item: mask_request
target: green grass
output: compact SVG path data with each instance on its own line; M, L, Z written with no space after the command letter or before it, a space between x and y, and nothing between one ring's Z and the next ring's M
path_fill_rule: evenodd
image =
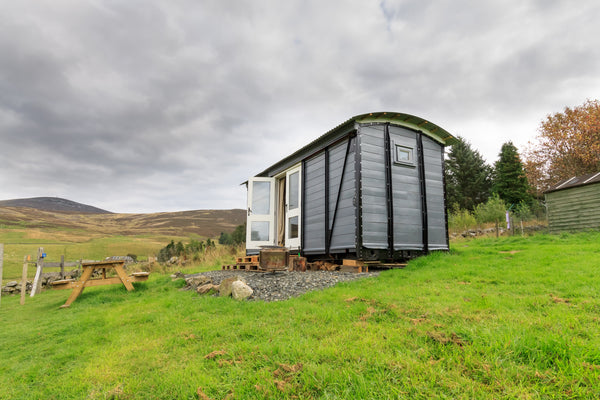
M136 254L141 261L151 255L155 254L173 238L146 236L148 235L125 236L91 237L87 232L65 229L48 229L44 231L30 230L18 230L0 229L0 243L4 243L4 260L3 281L14 280L20 280L22 273L23 260L26 255L30 255L32 262L28 271L28 275L31 279L35 273L35 261L37 256L38 248L42 247L47 255L46 262L59 262L63 254L66 261L91 260L101 260L109 256L124 256L128 254ZM188 239L174 238L178 240L190 240Z
M155 273L132 293L117 285L87 288L69 309L57 309L67 299L69 291L47 291L20 306L18 296L3 297L0 309L0 398L13 399L202 399L204 395L214 399L297 398L428 398L600 398L600 232L474 240L457 243L449 254L435 254L412 261L404 270L387 271L378 277L347 283L282 302L240 302L177 290L183 283Z

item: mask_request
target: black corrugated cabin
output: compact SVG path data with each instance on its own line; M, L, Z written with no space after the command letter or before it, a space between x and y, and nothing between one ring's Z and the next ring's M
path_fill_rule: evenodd
M355 258L361 260L398 261L433 251L449 249L444 178L444 147L453 143L456 139L442 128L421 118L403 113L379 112L354 116L309 144L248 180L247 255L258 254L262 246L284 246L309 258Z

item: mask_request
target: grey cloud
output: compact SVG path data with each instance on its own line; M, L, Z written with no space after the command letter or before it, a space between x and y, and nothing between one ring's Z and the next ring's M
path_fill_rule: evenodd
M344 1L236 2L206 1L42 1L2 2L0 11L0 89L0 198L57 195L117 211L151 211L244 206L244 194L237 185L353 115L376 110L402 111L420 115L486 148L482 153L493 161L506 137L505 120L509 115L512 134L521 137L535 134L531 128L545 115L594 96L600 90L599 61L597 46L599 8L594 1L580 1L576 7L564 2L493 2ZM105 188L127 188L127 197L104 194ZM483 135L489 143L478 142Z

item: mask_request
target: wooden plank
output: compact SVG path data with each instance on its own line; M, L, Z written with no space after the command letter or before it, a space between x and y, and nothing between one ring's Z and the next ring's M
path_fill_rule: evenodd
M365 265L365 264L363 261L351 259L344 259L343 261L343 265L346 266L361 267Z
M78 284L75 280L62 280L58 281L55 281L51 283L52 289L55 290L60 290L71 289L75 288Z
M82 275L80 279L80 282L76 282L74 286L73 291L67 300L65 304L59 308L65 308L69 307L72 302L80 295L84 288L85 283L91 276L94 268L84 268Z
M111 278L99 279L90 279L85 282L84 287L103 286L103 285L118 284L122 282L120 277L109 277Z
M132 285L129 277L128 277L123 269L124 262L123 262L119 265L115 265L114 268L117 274L127 289L129 291L133 291L134 289L133 285Z

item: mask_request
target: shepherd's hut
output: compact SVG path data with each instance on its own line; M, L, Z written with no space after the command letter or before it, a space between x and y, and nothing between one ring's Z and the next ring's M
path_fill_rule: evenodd
M310 259L321 258L396 261L427 253L433 250L447 250L449 246L444 178L444 147L454 142L455 138L444 129L422 118L407 114L392 112L376 112L354 116L290 155L248 180L247 254L258 254L261 248L267 246L283 246Z

